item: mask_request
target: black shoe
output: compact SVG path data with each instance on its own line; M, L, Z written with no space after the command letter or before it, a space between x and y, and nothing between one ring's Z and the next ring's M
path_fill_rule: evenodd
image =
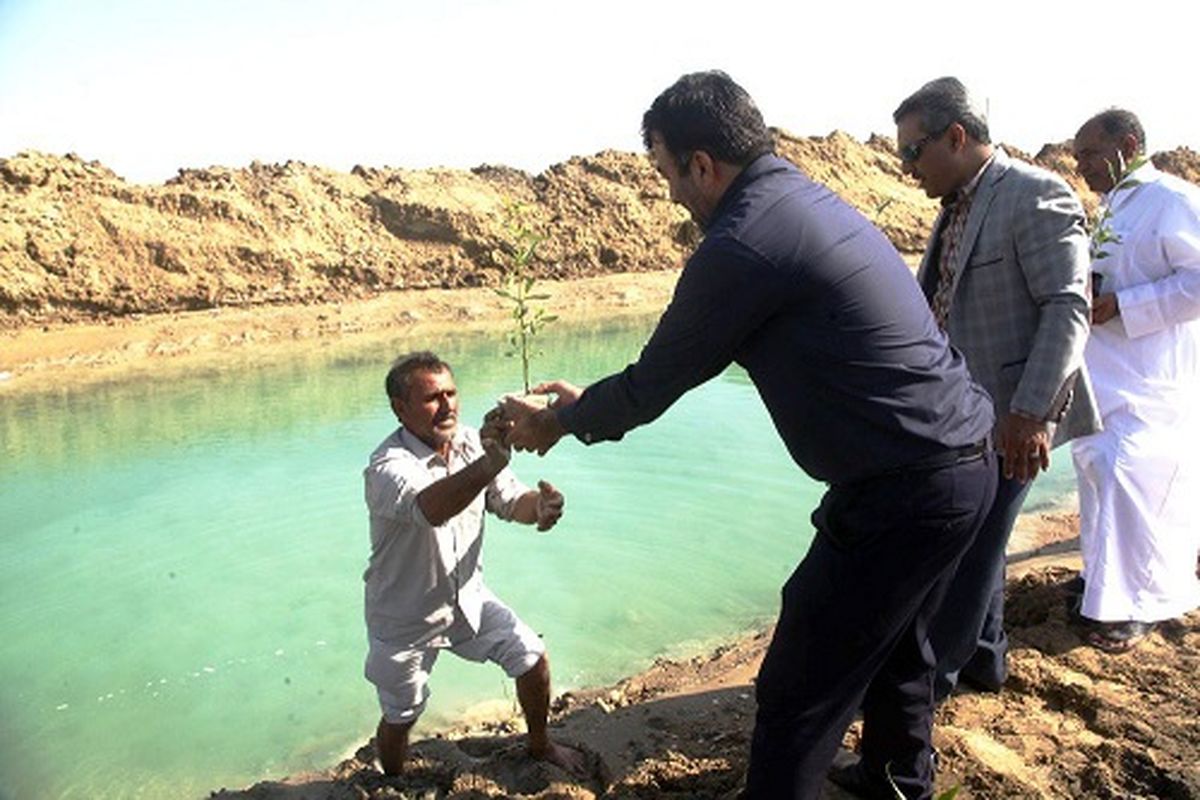
M964 673L960 673L958 686L975 693L981 693L996 694L1002 691L1004 681L1007 677L1007 673L1004 679L997 681L995 677L984 678L979 676Z
M849 753L842 751L835 760L827 775L830 782L856 796L865 800L894 800L896 793L886 779L873 776L862 763L861 759Z
M844 750L839 750L827 775L829 781L841 788L865 800L896 800L900 792L885 776L875 776L869 772L863 764L861 758L855 754ZM935 749L930 751L930 779L937 773L939 766L939 755Z

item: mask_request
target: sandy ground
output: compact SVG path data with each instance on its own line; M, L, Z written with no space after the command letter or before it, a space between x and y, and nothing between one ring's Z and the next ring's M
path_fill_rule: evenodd
M1003 693L954 695L939 711L935 739L941 761L939 788L960 787L959 798L1200 798L1200 704L1200 612L1164 625L1134 652L1114 657L1089 648L1066 620L1062 584L1078 570L1077 518L1068 510L1022 517L1010 547L1009 618L1011 675ZM660 661L647 671L610 686L566 694L555 702L554 732L559 739L577 743L589 753L592 774L582 780L523 757L517 712L451 731L419 731L409 772L401 779L386 779L374 768L371 742L331 770L214 794L222 798L266 798L271 800L393 798L722 798L735 796L744 770L754 709L753 679L770 631L756 631L700 657L680 662ZM395 293L368 301L321 306L215 310L0 334L0 397L215 362L226 364L271 357L319 346L357 347L379 337L501 327L508 312L489 289ZM653 312L666 304L677 273L663 272L611 276L549 286L557 312L574 320ZM852 726L844 743L853 749L859 732ZM826 795L834 800L846 795L831 787Z

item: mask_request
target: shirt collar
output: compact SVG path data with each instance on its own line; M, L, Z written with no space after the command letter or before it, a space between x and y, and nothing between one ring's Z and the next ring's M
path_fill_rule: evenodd
M1109 208L1114 208L1128 200L1139 185L1157 181L1161 173L1157 169L1149 160L1126 177L1134 177L1134 184L1118 191L1115 187L1107 192L1102 197L1102 203Z
M992 153L968 182L955 191L945 196L942 201L943 207L948 207L957 203L961 200L967 200L973 195L988 168L996 160L996 154L994 150Z
M727 188L712 213L707 228L711 229L713 225L727 210L737 196L741 194L744 188L759 177L770 172L785 169L792 164L786 161L774 153L764 153L756 158L744 167Z
M399 430L400 443L427 465L434 461L443 462L442 456L414 434L402 426ZM462 450L464 444L461 426L455 433L451 443L450 454L453 455Z

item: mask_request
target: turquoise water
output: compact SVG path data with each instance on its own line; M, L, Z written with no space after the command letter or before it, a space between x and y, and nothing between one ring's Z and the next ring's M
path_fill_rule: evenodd
M352 353L329 351L226 371L177 372L131 381L0 400L0 798L202 797L213 789L330 765L369 735L378 716L372 689L361 676L364 645L361 574L369 547L359 473L368 453L394 426L380 385L392 356L429 345L455 364L465 420L477 420L520 372L498 337L472 336L437 342L399 340ZM548 640L557 691L613 681L663 655L687 655L773 617L778 589L812 537L808 517L821 489L792 466L744 372L733 369L688 395L654 425L629 433L623 443L586 447L567 439L544 459L518 453L513 466L528 483L546 476L567 494L567 515L552 533L490 521L485 556L489 584ZM653 319L590 327L554 326L542 338L537 374L585 383L634 359ZM511 685L497 669L445 658L438 663L425 731L492 702L514 705ZM1069 466L1061 456L1028 505L1044 504L1072 488Z

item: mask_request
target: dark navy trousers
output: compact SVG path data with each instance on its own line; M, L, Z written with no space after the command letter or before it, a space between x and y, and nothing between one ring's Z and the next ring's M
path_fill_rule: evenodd
M756 689L757 708L745 797L760 800L818 797L844 732L861 706L864 715L863 756L866 769L881 776L886 768L907 798L928 798L933 790L930 760L935 659L928 641L929 626L958 563L971 544L993 502L997 474L994 454L986 453L968 461L939 468L903 472L830 488L812 517L817 533L807 554L783 588L780 617L759 673Z
M963 558L947 591L945 599L932 625L930 637L938 661L935 678L935 700L939 702L949 695L961 679L980 688L997 691L1006 679L1008 642L1004 626L1005 553L1012 529L1031 484L1004 478L1001 473L1002 464L997 460L998 483L995 500L974 542Z

